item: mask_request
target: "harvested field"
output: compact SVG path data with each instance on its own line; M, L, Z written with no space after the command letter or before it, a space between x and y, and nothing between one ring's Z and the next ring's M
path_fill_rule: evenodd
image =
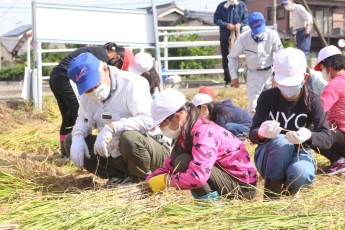
M262 202L263 186L262 180L259 181L257 196L255 201L226 200L205 202L195 201L188 191L178 191L174 189L168 189L162 193L152 195L145 182L139 184L108 189L102 187L105 181L75 167L68 161L62 160L59 155L58 133L60 122L60 117L54 97L45 97L43 111L36 111L30 104L21 102L1 102L0 107L0 229L345 229L345 219L343 212L345 205L345 199L343 195L345 188L345 176L328 176L322 175L322 169L329 164L326 159L316 153L316 162L318 173L315 184L310 188L301 190L298 196L288 197L283 197L279 200L267 202ZM217 90L217 100L231 98L235 104L246 108L246 98L245 89L238 89ZM252 155L256 146L248 145L249 151ZM186 94L189 99L195 94L195 90Z

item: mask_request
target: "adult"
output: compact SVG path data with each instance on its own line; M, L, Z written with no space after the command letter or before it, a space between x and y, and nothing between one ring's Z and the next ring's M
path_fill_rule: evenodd
M78 100L78 96L73 88L67 75L67 69L69 64L72 59L76 57L80 54L85 52L89 52L96 56L100 60L104 62L113 62L113 64L116 64L116 56L118 56L116 52L117 45L112 42L107 42L103 47L97 46L88 46L77 49L66 56L55 66L51 73L50 77L49 82L50 87L57 101L58 106L62 117L62 122L60 128L60 135L61 153L62 157L67 157L66 151L63 146L67 135L71 132L76 120L79 104Z
M242 142L229 132L211 121L201 117L198 111L193 104L188 102L183 94L176 90L170 88L160 93L153 101L151 107L152 115L154 120L153 127L159 125L164 135L175 140L175 144L170 156L166 160L161 168L159 168L147 177L150 186L153 192L157 192L163 190L167 187L173 187L191 190L193 196L198 199L213 199L220 195L223 195L229 198L236 198L253 199L255 194L256 176L254 165L250 160L250 156Z
M325 172L331 175L345 172L345 95L345 58L337 47L331 45L320 50L318 57L318 62L314 68L316 70L322 72L323 78L328 80L329 82L320 96L324 110L327 114L327 121L331 129L331 133L334 139L333 145L328 149L323 148L315 149L316 152L320 152L325 157L330 160L331 164Z
M240 107L233 104L231 100L227 100L219 102L213 100L213 98L208 94L198 94L193 97L192 102L200 111L201 115L206 118L209 119L229 131L242 141L244 141L248 138L249 130L252 124L252 115Z
M222 66L224 71L224 75L225 87L229 87L232 79L228 66L228 59L227 57L229 53L229 40L231 33L235 33L236 28L246 26L247 24L248 11L245 3L241 1L235 0L228 0L222 2L218 5L216 10L214 14L214 23L219 26L220 38L220 45L222 57Z
M250 30L242 33L236 41L234 47L228 56L229 62L229 68L232 78L231 84L238 89L239 86L238 73L239 63L239 58L240 54L245 54L245 58L247 69L247 78L246 82L248 103L248 112L254 115L258 97L263 90L271 88L272 84L272 73L273 71L272 66L275 53L283 48L281 41L277 32L273 30L266 28L266 21L261 12L254 12L249 15L248 20Z
M303 51L305 55L306 61L308 62L309 57L312 38L312 34L311 33L313 22L313 18L311 14L307 11L303 5L294 3L293 0L282 0L281 3L287 11L291 12L291 22L292 32L294 35L294 39L295 43L297 46L297 48Z
M93 55L87 52L79 55L70 62L68 69L68 76L77 86L80 96L80 105L76 122L71 135L66 138L65 145L73 163L78 167L83 167L88 171L102 178L109 179L106 186L115 185L129 180L133 182L145 179L152 171L161 166L169 152L169 147L166 143L160 142L158 138L151 137L147 133L153 121L151 116L150 107L152 99L150 95L148 83L145 79L127 71L122 71L99 60ZM98 135L91 134L94 129L98 129Z
M151 54L143 52L139 52L134 56L133 61L131 66L128 70L141 76L145 78L149 83L150 91L152 98L154 98L159 92L160 81L160 77L155 68L154 67L154 63Z
M277 87L272 88L261 93L258 100L257 109L253 119L253 123L249 135L250 140L255 144L258 144L255 150L254 158L257 170L265 180L265 198L277 198L282 191L282 184L284 186L286 193L291 195L297 193L301 187L306 187L313 183L315 178L315 173L314 160L310 146L325 149L329 148L332 144L333 140L319 96L309 91L305 82L308 77L306 73L306 60L303 52L298 49L292 48L287 48L277 52L273 65L275 72L275 82ZM309 130L313 124L313 131Z

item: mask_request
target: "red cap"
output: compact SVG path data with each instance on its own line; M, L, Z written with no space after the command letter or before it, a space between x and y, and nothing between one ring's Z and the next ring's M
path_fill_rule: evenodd
M133 53L132 50L126 48L124 52L124 56L123 65L122 64L121 70L125 70L124 71L128 70L129 67L132 66L133 57Z
M197 93L202 94L207 94L211 96L213 100L214 96L214 92L212 88L206 86L202 86L199 90L199 92Z

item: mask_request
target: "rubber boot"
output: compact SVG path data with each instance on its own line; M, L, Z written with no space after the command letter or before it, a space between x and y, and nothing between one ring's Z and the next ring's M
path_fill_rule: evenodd
M264 191L264 200L269 201L267 200L277 199L280 197L282 190L282 188L283 180L279 180L267 179L265 180Z
M64 145L64 141L60 141L61 156L63 158L69 158L69 156L66 150Z

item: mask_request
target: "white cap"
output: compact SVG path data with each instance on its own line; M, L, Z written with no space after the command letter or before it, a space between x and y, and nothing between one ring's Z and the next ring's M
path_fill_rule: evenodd
M152 126L150 127L152 128L156 127L158 125L165 119L180 109L187 101L186 97L180 92L175 89L171 88L168 88L156 96L152 102L151 107L151 111L152 117L154 121Z
M210 95L206 94L198 94L193 97L192 102L195 106L197 106L209 103L213 101L212 97Z
M143 52L139 52L134 56L132 64L129 68L128 70L136 74L140 75L149 71L153 66L153 61L152 56L148 53Z
M274 80L279 84L285 86L294 86L302 83L305 79L306 67L307 67L306 58L304 54L301 50L294 48L291 47L284 49L277 52L273 64L273 68L275 73Z
M327 46L320 50L319 55L318 53L318 58L317 63L314 68L314 70L319 71L321 71L320 67L320 63L327 58L334 55L341 54L342 56L342 53L336 46L332 45L328 46Z

